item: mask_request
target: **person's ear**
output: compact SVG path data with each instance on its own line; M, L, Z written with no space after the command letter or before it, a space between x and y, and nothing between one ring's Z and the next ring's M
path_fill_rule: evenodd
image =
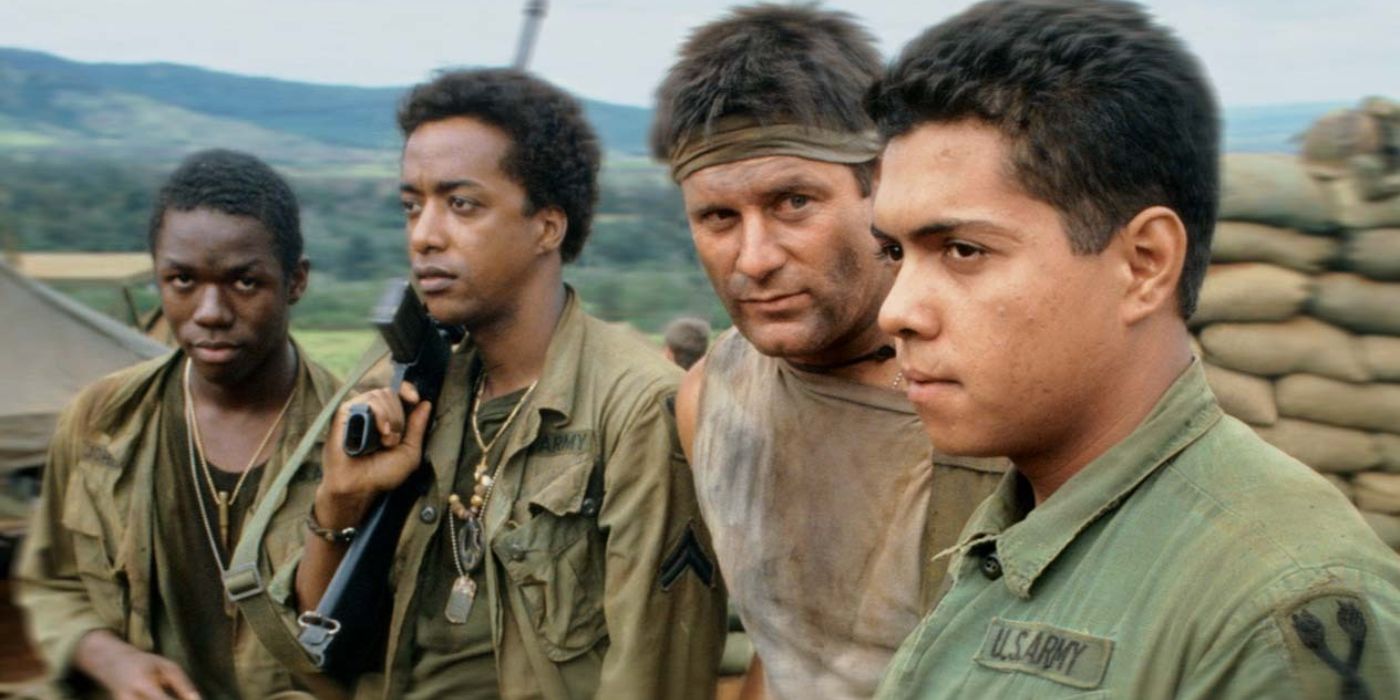
M310 260L303 255L290 272L290 277L288 281L288 305L295 305L306 291L309 280Z
M1115 243L1123 260L1127 283L1122 301L1123 320L1130 325L1159 312L1163 307L1170 307L1172 313L1176 313L1178 302L1178 283L1181 277L1188 246L1188 235L1184 224L1174 210L1161 206L1153 206L1145 209L1135 216L1119 234Z
M542 255L556 251L561 247L567 234L568 220L563 210L556 207L545 207L537 211L533 217L536 223L536 240L537 252Z

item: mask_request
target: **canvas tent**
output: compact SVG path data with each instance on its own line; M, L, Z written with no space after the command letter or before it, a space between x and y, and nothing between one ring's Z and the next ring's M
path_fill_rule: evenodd
M170 350L134 330L59 293L0 261L0 476L24 467L41 465L57 414L86 384L110 372L165 353Z

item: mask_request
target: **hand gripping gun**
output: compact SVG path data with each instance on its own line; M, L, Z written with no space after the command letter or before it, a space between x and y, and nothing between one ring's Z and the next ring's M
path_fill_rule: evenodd
M392 599L389 576L402 528L416 500L422 495L430 467L422 465L393 491L381 494L363 522L315 611L304 613L299 620L301 630L298 641L320 669L344 681L381 664ZM389 386L396 394L403 381L413 382L421 400L436 402L443 384L453 343L463 339L461 327L443 327L431 318L409 284L401 280L392 281L373 312L372 322L389 347L394 372ZM366 403L351 406L343 438L344 450L351 456L367 455L383 447L373 413Z

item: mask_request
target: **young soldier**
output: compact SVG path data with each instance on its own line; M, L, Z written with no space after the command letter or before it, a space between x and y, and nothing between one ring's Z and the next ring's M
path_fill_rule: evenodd
M233 615L220 579L246 515L276 471L336 386L335 378L302 355L288 335L289 311L306 289L310 264L303 256L297 204L290 187L266 165L251 156L225 151L205 151L181 164L158 193L149 233L163 311L180 345L177 352L109 376L84 390L60 418L50 450L42 492L16 574L30 629L64 694L88 695L95 687L116 698L158 697L261 698L292 687L288 676Z
M739 332L726 333L687 375L677 404L682 437L693 463L698 494L734 604L757 652L748 679L778 698L868 698L893 652L936 596L943 570L924 566L930 554L950 544L974 507L993 488L1003 467L996 461L934 459L911 406L899 392L892 342L876 326L877 311L892 279L871 239L871 176L879 144L859 101L881 68L869 35L846 14L800 6L761 5L740 10L693 32L659 91L652 146L680 184L698 256Z
M1016 466L962 532L951 567L951 590L901 649L879 693L884 698L1020 697L1243 698L1400 698L1400 559L1386 549L1338 492L1311 470L1267 445L1243 424L1222 414L1191 352L1187 327L1207 265L1218 195L1218 110L1203 70L1182 44L1136 5L1108 0L1023 0L981 3L916 38L873 91L869 103L887 143L876 200L876 239L900 269L879 321L897 340L909 394L935 443L958 454L1008 454Z
M434 474L401 538L384 677L367 679L360 690L395 698L495 697L520 698L711 698L725 631L724 599L677 438L672 407L680 371L635 336L588 316L561 276L563 264L577 257L589 232L599 165L597 140L574 99L547 83L513 70L450 72L411 91L397 116L404 136L401 189L413 275L431 314L443 323L464 324L469 335L453 355L431 432L424 433L432 407L407 386L399 397L382 388L342 404L324 447L324 476L316 492L305 553L296 574L296 603L302 611L315 608L348 545L318 535L359 525L375 495L401 483L426 455ZM387 449L355 459L344 454L340 439L349 405L368 401L379 421Z

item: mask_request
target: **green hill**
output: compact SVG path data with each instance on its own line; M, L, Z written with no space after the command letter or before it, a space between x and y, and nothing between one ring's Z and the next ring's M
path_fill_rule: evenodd
M359 327L379 291L379 279L404 274L402 222L395 179L399 140L392 114L403 89L315 85L235 75L170 64L124 65L77 63L41 53L0 48L0 247L28 250L144 251L152 194L175 160L194 150L216 146L247 150L277 165L291 180L300 200L307 256L313 261L315 283L296 311L299 327ZM724 317L695 261L678 193L662 169L646 160L644 143L649 110L584 100L585 105L609 152L592 240L568 274L596 314L655 330L678 313L701 313L719 324Z
M403 89L318 85L236 75L172 64L117 65L74 62L39 52L0 48L0 249L144 251L152 194L175 160L194 150L217 146L249 151L275 164L289 176L301 202L307 253L313 263L316 282L297 310L300 327L359 327L379 291L378 279L404 274L402 219L395 183L398 142L392 114ZM583 100L608 153L594 231L579 261L566 273L596 314L654 331L675 315L694 312L721 326L727 321L696 261L679 193L662 168L648 161L645 144L651 113L647 109ZM1228 150L1293 151L1289 139L1336 104L1327 103L1226 109L1225 145Z
M0 148L61 156L96 155L164 161L202 147L218 145L251 151L280 163L315 165L392 161L399 139L393 119L395 105L405 89L323 85L235 75L182 65L81 63L34 51L0 48ZM649 110L584 99L583 104L609 152L643 155Z

